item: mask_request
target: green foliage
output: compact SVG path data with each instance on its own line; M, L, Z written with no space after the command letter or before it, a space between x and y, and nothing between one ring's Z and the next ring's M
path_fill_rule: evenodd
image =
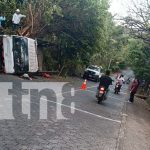
M16 0L7 1L5 0L1 0L0 3L0 12L4 14L5 15L7 20L6 25L10 27L11 22L12 18L12 16L14 12L16 9Z
M53 53L52 48L44 48L43 51L44 56L42 57L44 57L43 64L44 62L43 66L44 68L42 69L47 70L58 70L57 65L58 64L57 59L58 55L57 57L57 53Z
M119 71L117 70L122 69L126 66L125 62L125 54L127 50L128 40L128 36L125 34L124 29L122 26L117 26L113 23L113 19L110 14L107 15L110 16L106 19L108 19L104 27L108 29L105 31L105 35L103 39L103 46L101 43L102 46L97 53L93 55L92 60L92 62L98 64L96 65L101 65L106 68L108 68L108 66L111 60L110 69L111 67L112 71ZM101 49L102 48L104 49Z
M118 65L120 69L125 69L127 67L127 63L124 61L123 61L118 64Z
M129 47L128 45L129 53L128 58L129 62L132 67L134 71L136 76L142 79L149 80L150 80L150 48L142 42L139 40L138 40L133 39L129 40Z
M55 2L55 7L59 8L59 12L63 13L62 14L62 15L55 14L54 13L52 22L50 24L48 31L51 35L52 32L56 37L57 40L55 41L58 45L59 49L58 48L58 53L60 53L60 58L59 62L61 67L65 66L68 70L67 71L71 73L75 73L78 66L84 66L89 64L91 58L95 52L106 49L103 46L107 45L105 41L106 28L105 23L107 20L108 14L108 2L105 0L100 0L102 1L96 0L60 0Z
M148 0L144 0L146 1L140 1L140 3L135 3L133 0L129 10L129 17L128 15L125 19L124 17L124 23L126 27L126 29L129 33L130 37L132 37L132 39L129 39L129 41L128 46L124 49L126 49L125 57L129 58L127 60L132 67L136 76L142 79L144 79L150 82L150 39L150 21L149 23L150 17L149 11L150 13L150 1Z

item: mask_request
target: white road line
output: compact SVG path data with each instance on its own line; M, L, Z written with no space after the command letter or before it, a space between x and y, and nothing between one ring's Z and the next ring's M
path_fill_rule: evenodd
M94 116L102 119L114 122L121 124L121 121L119 120L117 120L109 118L99 115L93 113L80 109L66 105L53 101L42 98L41 99L41 100L45 100L51 103L57 104L63 106L67 108L73 109L80 112ZM68 92L58 93L55 95L59 96L57 95L62 95L66 93L70 93L72 91L66 91ZM93 88L98 86L90 86L92 87L87 87L87 89ZM76 91L82 91L82 89L76 89L78 90L73 90ZM95 93L94 91L86 90L84 91L89 91Z
M64 104L63 104L53 101L42 98L39 100L45 100L43 101L49 102L55 104L57 104L64 107L71 109L72 113L76 112L75 111L75 110L86 114L92 115L92 116L100 118L105 120L110 121L121 124L121 121L119 120L117 120L109 118L99 115L93 113L80 109L74 107L74 105L69 106ZM39 103L34 102L30 102L37 105L39 105Z
M90 92L96 94L96 92L95 91L87 90L85 91Z
M98 87L98 85L96 86L87 87L87 89Z
M99 115L93 113L80 109L66 105L53 101L42 98L40 99L45 100L51 103L52 103L63 106L64 107L76 110L77 111L91 115L102 119L114 122L121 124L121 121L109 118Z

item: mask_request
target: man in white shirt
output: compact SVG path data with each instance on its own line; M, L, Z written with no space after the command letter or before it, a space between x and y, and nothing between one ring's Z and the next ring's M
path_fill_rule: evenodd
M21 17L22 18L27 16L20 14L20 10L18 9L17 9L13 16L12 20L13 24L13 30L15 30L19 28L20 26Z
M125 75L120 75L120 76L119 78L118 76L117 83L119 83L119 93L120 91L122 86L125 81L124 76Z

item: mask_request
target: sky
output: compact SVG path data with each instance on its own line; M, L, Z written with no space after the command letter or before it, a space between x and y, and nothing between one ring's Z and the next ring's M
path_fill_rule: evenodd
M127 15L128 5L132 2L129 0L111 0L111 5L109 11L114 15L118 14L117 15L117 16L122 17L128 16Z
M114 15L118 14L116 15L119 17L124 17L128 15L128 12L129 8L133 8L134 5L132 4L135 3L137 7L138 6L139 6L144 3L145 0L110 0L111 3L109 11Z

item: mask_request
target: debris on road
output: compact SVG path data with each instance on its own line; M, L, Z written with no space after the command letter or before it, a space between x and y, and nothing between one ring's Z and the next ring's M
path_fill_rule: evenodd
M28 80L32 80L32 79L29 75L25 73L25 74L22 75L21 78L28 79Z
M49 79L52 77L47 73L43 73L42 76L43 77Z

